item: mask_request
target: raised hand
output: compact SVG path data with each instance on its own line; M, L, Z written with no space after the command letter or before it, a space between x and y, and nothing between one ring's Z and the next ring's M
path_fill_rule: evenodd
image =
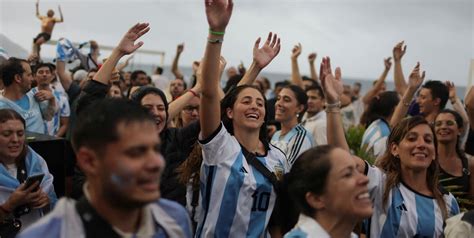
M330 57L323 57L320 69L321 79L322 88L326 97L328 103L330 104L338 102L343 92L343 84L341 78L342 74L341 73L341 68L337 67L333 75L330 62Z
M128 30L128 31L122 38L120 42L117 46L116 49L121 55L125 55L130 54L134 52L143 45L143 44L142 40L135 44L135 41L145 34L150 30L149 24L147 23L138 23Z
M292 52L291 58L294 60L298 58L297 57L301 54L302 50L302 48L301 43L299 43L293 47Z
M387 71L390 70L390 69L392 65L391 58L393 57L389 57L385 59L384 60L385 71L386 69Z
M180 43L182 44L178 44L177 49L177 54L181 54L184 50L184 43Z
M411 73L409 77L409 79L408 86L412 89L418 89L421 84L422 84L425 77L425 72L424 70L421 74L420 69L420 64L418 61L415 67Z
M452 100L457 98L456 91L456 89L454 83L450 81L446 81L445 84L447 87L449 91L449 99L451 99Z
M404 41L400 41L393 49L393 57L395 61L399 61L404 55L406 51L407 46L405 45L404 47Z
M253 58L258 68L262 69L268 65L278 54L280 50L281 47L280 42L280 38L278 38L277 34L272 34L272 32L270 32L268 36L266 41L261 48L259 48L259 44L261 40L260 36L256 41L253 50Z
M226 28L232 14L233 4L233 0L205 0L205 6L206 14L210 30L220 32L224 32Z
M312 53L308 55L308 59L310 63L314 63L314 62L317 57L317 53L315 52Z

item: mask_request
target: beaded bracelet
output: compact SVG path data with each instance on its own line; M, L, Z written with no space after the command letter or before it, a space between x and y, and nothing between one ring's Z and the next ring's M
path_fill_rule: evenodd
M214 31L211 29L209 29L209 33L213 35L217 35L222 36L226 33L224 32Z

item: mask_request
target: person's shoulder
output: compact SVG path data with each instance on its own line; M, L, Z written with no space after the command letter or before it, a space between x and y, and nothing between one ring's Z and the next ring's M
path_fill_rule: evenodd
M296 228L294 229L289 232L285 234L284 238L305 238L309 237L307 233L302 230L298 228Z
M80 219L75 211L75 200L67 198L61 198L57 203L54 209L50 213L33 224L21 232L17 237L21 238L38 237L61 237L61 231L63 226L66 221L72 224L70 227L68 224L68 228L73 228L69 231L69 235L74 236L81 227L80 223L73 225L74 221L80 222Z
M169 200L167 199L161 198L151 206L157 206L167 215L174 220L175 223L179 225L181 231L184 232L184 235L191 236L191 225L187 211L182 205L174 201ZM158 210L155 209L154 212L156 218L164 218L163 214L160 215ZM174 227L170 224L161 224L170 227Z

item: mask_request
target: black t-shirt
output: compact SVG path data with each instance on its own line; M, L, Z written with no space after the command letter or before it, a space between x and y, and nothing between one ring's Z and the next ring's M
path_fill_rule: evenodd
M176 201L183 205L186 205L186 186L178 181L178 173L176 170L187 158L191 152L194 145L197 141L200 130L200 125L198 120L183 128L168 128L160 134L163 142L161 149L166 162L166 166L162 176L160 188L163 199L164 198Z
M469 128L469 131L465 146L465 153L469 154L470 155L474 155L474 130L471 128Z

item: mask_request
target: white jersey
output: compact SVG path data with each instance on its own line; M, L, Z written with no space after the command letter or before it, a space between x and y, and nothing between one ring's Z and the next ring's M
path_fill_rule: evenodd
M199 141L202 145L203 161L201 168L201 187L202 207L195 237L269 237L267 226L275 204L276 194L271 182L255 168L248 164L243 154L242 148L236 138L227 132L226 128L221 124L214 134L204 141ZM269 170L279 176L288 172L284 154L278 149L270 145L270 148L265 156L257 156L258 160Z
M331 238L330 236L321 226L316 220L303 214L300 214L299 217L298 221L294 228L289 232L285 234L284 238ZM351 233L351 238L357 238L357 234Z
M285 136L281 136L281 131L276 131L271 140L271 144L275 146L284 152L286 156L289 166L291 167L298 157L301 154L305 151L313 147L313 143L314 141L310 133L309 133L302 125L298 124L290 130Z
M386 175L379 168L373 167L367 164L368 170L369 183L368 187L371 198L374 204L374 211L370 220L366 221L366 227L370 232L369 237L442 237L443 233L443 220L441 211L435 199L431 197L421 194L413 190L403 183L401 183L391 189L388 199L387 204L383 204L383 194L386 181ZM449 217L459 213L459 207L453 195L447 192L443 197L445 201Z

